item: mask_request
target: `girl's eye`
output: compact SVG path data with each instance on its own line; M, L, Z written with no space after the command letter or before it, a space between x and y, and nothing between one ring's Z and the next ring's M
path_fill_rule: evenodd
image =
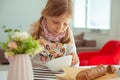
M60 22L57 21L53 21L54 24L58 24Z
M68 26L68 24L66 23L64 23L64 26Z

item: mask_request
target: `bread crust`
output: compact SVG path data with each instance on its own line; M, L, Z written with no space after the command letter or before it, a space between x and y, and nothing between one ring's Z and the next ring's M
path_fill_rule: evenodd
M76 77L76 80L92 80L98 77L102 76L106 74L106 69L104 65L98 65L98 66L90 68L91 69L86 69L79 72Z
M107 72L111 74L115 73L116 69L114 66L110 65L108 65L107 68Z

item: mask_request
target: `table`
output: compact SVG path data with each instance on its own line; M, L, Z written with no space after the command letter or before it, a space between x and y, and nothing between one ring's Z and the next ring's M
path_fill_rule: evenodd
M56 78L60 80L75 80L76 75L81 71L89 68L90 69L92 67L97 67L95 66L81 66L83 67L75 68L67 68L69 67L64 68L64 72L65 70L66 74L60 74L56 75ZM117 69L116 72L112 74L111 74L107 72L106 71L105 75L95 78L94 80L120 80L120 70L118 70L119 67L120 69L120 66L116 65L113 66ZM107 65L104 66L107 67ZM83 75L82 73L81 75Z
M33 67L34 76L34 80L56 80L56 78L55 74L61 74L64 72L57 72L55 73L50 71L49 69L37 66ZM7 80L7 79L8 65L0 65L0 80Z
M52 72L48 69L44 68L44 70L41 66L41 69L39 66L35 66L33 67L34 75L34 80L56 80L56 78L55 74L61 74L64 72L60 72L54 73ZM7 79L8 65L0 65L0 80L7 80ZM93 67L95 66L82 66L79 68L84 68ZM120 78L116 79L110 79L113 80L120 80ZM116 67L120 67L120 66L116 65Z

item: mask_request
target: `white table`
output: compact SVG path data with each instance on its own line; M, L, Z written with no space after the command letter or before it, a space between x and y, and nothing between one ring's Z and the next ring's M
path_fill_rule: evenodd
M50 69L39 67L41 66L37 66L33 67L34 76L34 80L56 80L56 78L55 74L60 74L64 72L60 72L54 73L49 70ZM7 80L7 79L8 65L0 65L0 80Z
M41 68L36 66L36 67L33 68L34 74L34 80L56 80L56 78L55 74L60 74L64 72L54 73L53 74L50 70ZM0 80L7 80L7 79L8 65L0 65ZM88 66L81 66L80 68L88 68L88 67ZM111 79L114 80L120 80L120 78L118 79ZM92 67L94 66L89 66L89 67ZM116 67L120 67L120 66L116 66Z

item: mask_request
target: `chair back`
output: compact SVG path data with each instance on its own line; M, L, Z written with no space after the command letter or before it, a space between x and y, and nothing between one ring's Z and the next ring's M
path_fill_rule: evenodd
M117 49L118 48L120 47L120 41L116 40L111 40L109 41L102 47L100 51L102 55L103 54L107 54L105 55L109 54L107 55L114 53Z

